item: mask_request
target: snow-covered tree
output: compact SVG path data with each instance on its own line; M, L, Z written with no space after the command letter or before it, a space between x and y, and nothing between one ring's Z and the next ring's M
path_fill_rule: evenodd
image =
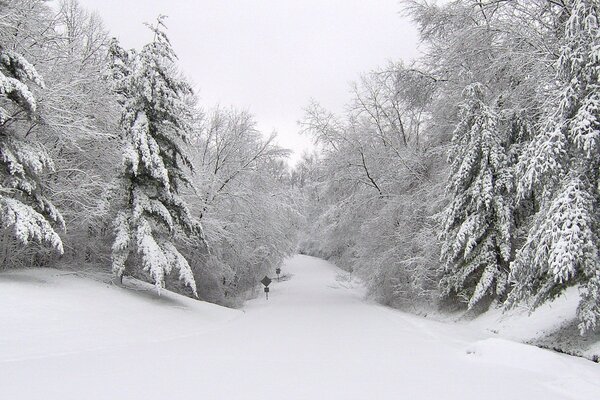
M461 120L454 131L450 150L451 172L447 189L451 201L442 214L442 258L446 263L442 284L442 295L454 293L465 299L470 309L486 295L500 296L506 293L508 269L511 253L513 222L513 184L512 167L506 151L506 141L501 131L497 113L485 104L483 86L477 82L466 87L460 113Z
M110 52L117 93L121 95L122 111L121 125L124 144L123 165L123 187L126 193L122 210L118 214L115 220L115 230L116 238L113 245L113 272L120 277L139 260L143 268L151 277L159 290L164 285L165 277L173 268L178 269L180 279L196 292L196 287L191 269L187 261L172 243L176 234L181 233L196 240L198 245L205 246L201 224L192 217L185 202L178 193L180 186L190 184L183 168L192 166L181 144L190 140L192 113L188 100L192 93L189 85L177 75L174 65L176 56L164 31L163 17L159 17L156 26L149 26L154 34L154 40L143 47L140 53L126 52L113 40ZM131 257L134 250L137 256Z
M27 136L27 122L33 118L36 110L36 100L29 85L34 84L40 87L44 86L43 80L34 67L21 55L5 47L0 42L0 201L0 226L5 233L10 233L19 242L24 245L36 242L52 247L59 253L63 254L63 243L51 224L64 227L64 222L60 213L42 193L41 173L53 169L53 162L41 145Z
M574 0L567 3L570 8L570 16L566 24L562 48L558 63L557 80L560 86L554 99L549 100L547 114L538 133L526 150L519 168L520 180L518 191L521 199L535 199L537 209L525 243L512 266L511 277L516 283L510 299L511 304L533 297L533 308L560 294L567 285L580 284L583 294L578 312L581 332L600 327L600 258L599 253L600 201L600 4L595 0Z

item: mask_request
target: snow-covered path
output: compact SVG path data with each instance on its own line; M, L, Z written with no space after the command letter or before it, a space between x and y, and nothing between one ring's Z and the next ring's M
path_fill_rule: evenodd
M597 399L600 392L600 366L584 360L470 332L465 327L428 321L364 301L361 289L340 278L339 271L329 263L307 256L295 256L284 267L284 272L293 275L289 281L272 283L269 301L261 297L248 303L243 314L212 306L198 309L188 301L164 305L152 303L148 307L163 308L155 320L150 321L130 310L122 315L114 307L110 318L89 306L89 319L100 318L98 325L65 322L64 329L56 318L48 317L37 332L24 332L28 321L19 321L16 328L0 329L0 399L145 399L300 399ZM15 289L15 283L4 286L0 275L0 305ZM8 310L0 311L1 324L10 323ZM41 341L45 351L32 351L31 346ZM11 338L21 332L26 338Z

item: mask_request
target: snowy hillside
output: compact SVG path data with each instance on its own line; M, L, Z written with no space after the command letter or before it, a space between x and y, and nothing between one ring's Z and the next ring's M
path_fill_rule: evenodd
M579 289L575 287L570 287L562 295L553 301L545 304L532 312L526 307L505 311L503 307L490 310L473 320L466 323L470 328L491 332L498 336L520 342L529 343L567 353L581 356L591 360L597 360L600 353L600 332L590 332L582 337L578 329L577 310L580 299Z
M223 308L166 292L159 298L150 286L136 285L134 291L60 271L39 269L0 273L0 320L4 322L0 334L0 385L3 399L154 399L196 397L208 399L482 399L596 399L600 388L600 365L581 359L498 338L494 333L462 324L444 324L401 313L363 300L363 290L331 264L311 257L297 256L287 261L282 269L291 279L272 283L269 301L261 297L248 303L243 312Z
M0 320L4 321L0 336L0 357L3 362L34 360L107 349L122 350L133 344L150 344L178 337L194 335L239 316L241 312L194 300L165 291L159 297L153 286L138 282L126 282L133 286L129 289L120 288L108 283L111 277L95 276L96 280L79 276L73 273L51 269L32 269L0 273Z

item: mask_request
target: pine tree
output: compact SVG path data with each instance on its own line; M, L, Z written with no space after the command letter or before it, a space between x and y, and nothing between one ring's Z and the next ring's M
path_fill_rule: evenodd
M511 257L513 222L513 183L512 170L505 146L506 141L499 132L499 116L484 103L483 85L476 83L466 87L463 93L464 99L460 113L461 119L454 132L449 156L452 164L447 191L450 197L450 202L442 214L442 259L446 264L441 284L443 295L456 294L468 301L468 308L472 307L486 296L500 296L506 293L508 266Z
M179 278L196 292L196 287L190 266L172 242L178 232L204 242L201 224L193 218L186 204L177 192L181 184L190 184L183 168L192 166L181 144L188 142L192 129L189 123L192 111L185 99L192 93L188 84L177 76L174 65L176 56L164 31L163 17L159 17L156 26L149 26L154 34L154 42L147 44L139 53L123 51L114 40L110 48L111 68L122 107L121 124L124 142L123 167L123 183L126 192L124 206L115 219L116 238L113 245L113 271L120 279L126 271L126 265L131 253L135 251L144 271L149 273L159 291L164 285L165 277L174 268L179 269Z
M53 228L52 223L64 228L64 222L60 213L42 193L40 175L45 171L53 169L53 162L41 145L35 142L24 132L24 122L32 120L36 109L36 100L28 84L31 83L44 88L43 80L32 65L24 57L0 44L0 202L0 226L6 233L10 232L19 243L27 246L31 242L37 242L51 247L61 254L63 253L62 241Z
M569 285L580 284L583 294L578 313L581 333L600 327L600 263L598 234L600 227L600 47L600 4L595 0L575 0L570 3L571 13L565 27L564 40L558 64L557 80L561 86L557 91L556 100L549 102L548 112L540 131L527 148L519 168L520 180L518 191L520 199L534 198L538 206L526 241L511 267L511 278L516 283L509 299L510 306L532 297L532 306L536 307L557 296Z

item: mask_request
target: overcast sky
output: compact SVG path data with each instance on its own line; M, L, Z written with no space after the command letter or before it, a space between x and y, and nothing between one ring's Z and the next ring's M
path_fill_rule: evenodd
M111 33L120 39L123 46L139 48L152 37L142 23L151 22L160 14L167 15L168 34L179 58L180 67L193 83L203 106L207 108L217 104L246 109L255 115L260 130L267 134L273 131L278 131L280 144L295 151L292 161L297 160L303 150L310 146L310 139L299 136L297 122L303 115L302 110L312 97L327 108L337 112L342 111L349 98L349 83L358 79L359 75L384 64L389 60L409 60L415 57L417 36L415 26L401 14L401 3L396 0L79 0L83 6L100 14Z

